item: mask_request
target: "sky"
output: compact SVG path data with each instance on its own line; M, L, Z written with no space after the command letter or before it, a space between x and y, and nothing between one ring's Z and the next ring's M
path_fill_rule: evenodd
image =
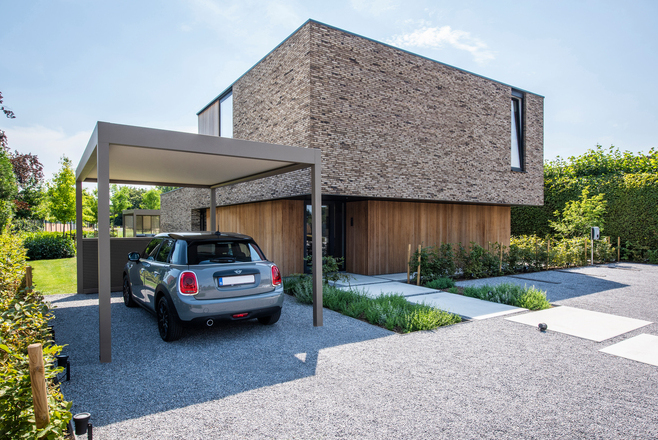
M0 128L7 132L10 149L38 155L48 180L59 168L59 159L64 153L77 165L97 121L101 121L197 133L196 113L310 18L544 96L544 159L579 155L600 144L638 153L658 147L658 88L655 77L658 70L658 1L627 0L623 1L492 1L334 0L330 2L222 0L95 1L91 0L0 0L0 87L5 105L16 113L16 119L0 119Z

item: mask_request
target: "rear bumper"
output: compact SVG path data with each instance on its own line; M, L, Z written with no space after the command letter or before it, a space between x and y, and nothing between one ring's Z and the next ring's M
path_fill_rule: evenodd
M265 316L269 316L281 309L284 299L282 285L272 291L262 294L247 296L213 300L198 300L193 297L189 297L178 295L171 299L175 302L175 308L181 321L194 322L200 321L204 323L207 319L220 320L230 319L228 320L250 319ZM245 318L233 318L232 314L249 313Z
M217 322L222 321L234 321L247 320L256 318L272 316L276 313L281 311L281 307L277 306L264 309L255 310L247 312L237 312L241 314L244 313L248 313L247 316L239 317L234 317L234 313L223 314L214 316L204 317L203 318L199 317L192 319L191 323L195 325L207 325L207 321L210 319Z

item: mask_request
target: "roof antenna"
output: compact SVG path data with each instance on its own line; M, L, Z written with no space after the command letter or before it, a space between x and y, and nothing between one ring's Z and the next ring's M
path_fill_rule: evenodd
M218 236L221 236L221 233L218 229L214 234Z

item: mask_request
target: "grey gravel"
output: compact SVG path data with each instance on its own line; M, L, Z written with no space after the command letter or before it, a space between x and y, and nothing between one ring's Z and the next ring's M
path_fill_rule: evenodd
M652 321L651 325L600 343L549 331L543 334L534 328L500 318L466 322L432 331L399 335L325 309L325 327L313 328L311 307L287 297L280 322L269 327L250 321L189 329L180 341L165 344L158 336L155 318L144 310L125 308L118 293L113 299L113 363L98 363L98 312L96 295L61 295L48 297L57 307L55 325L57 340L71 357L72 379L62 385L66 398L74 402L73 412L90 411L96 439L176 439L247 438L308 439L350 438L581 439L658 439L658 368L597 351L643 332L658 335L658 266L624 264L627 269L600 267L536 274L523 274L561 283L539 285L555 303Z

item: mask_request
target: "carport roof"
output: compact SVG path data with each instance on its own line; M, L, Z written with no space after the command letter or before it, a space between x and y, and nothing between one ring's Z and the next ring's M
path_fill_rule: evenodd
M108 123L98 122L77 168L76 181L93 182L98 180L97 159L97 146L105 142L109 147L109 178L111 183L158 185L211 188L260 178L308 167L316 163L319 150L195 134Z

